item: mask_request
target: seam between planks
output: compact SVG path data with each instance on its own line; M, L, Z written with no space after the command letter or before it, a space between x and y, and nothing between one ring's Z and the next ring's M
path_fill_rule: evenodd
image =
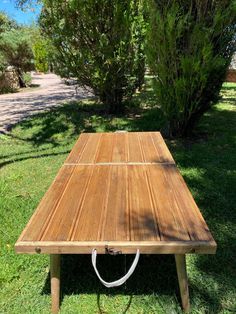
M99 165L103 166L112 165L116 166L123 165L159 165L172 165L177 168L175 163L171 162L100 162L96 163L64 163L63 166L99 166Z

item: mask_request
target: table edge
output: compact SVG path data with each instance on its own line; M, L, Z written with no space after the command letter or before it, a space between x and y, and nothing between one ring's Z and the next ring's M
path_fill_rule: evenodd
M27 253L32 254L36 253L49 254L91 254L92 249L96 248L99 254L106 254L105 248L111 248L115 250L120 251L124 254L134 254L138 248L141 254L186 254L190 253L203 254L216 254L217 244L213 239L212 241L16 241L15 248L16 253Z

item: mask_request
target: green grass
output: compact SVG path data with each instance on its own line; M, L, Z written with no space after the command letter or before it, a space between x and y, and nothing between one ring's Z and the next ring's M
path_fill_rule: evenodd
M147 109L156 103L149 87L144 93L138 95L133 107L126 116L117 117L106 115L102 107L90 101L65 105L47 112L35 116L18 124L9 134L0 136L0 291L0 313L8 314L21 313L50 313L50 292L48 255L15 255L14 244L41 198L44 194L73 145L80 132L88 132L113 131L118 129L137 130L156 130L162 125L163 120L158 109ZM236 313L236 195L235 191L236 181L236 84L226 83L222 89L223 99L203 117L197 131L198 136L191 139L168 141L168 145L218 244L217 255L191 255L187 256L192 313ZM177 280L173 256L142 256L137 269L125 286L109 290L101 286L91 267L90 256L81 256L64 256L62 262L62 298L61 313L164 313L181 313ZM112 280L123 274L125 270L125 262L129 266L133 257L127 256L112 257L99 255L98 266L105 279ZM141 109L136 104L141 100L143 105Z

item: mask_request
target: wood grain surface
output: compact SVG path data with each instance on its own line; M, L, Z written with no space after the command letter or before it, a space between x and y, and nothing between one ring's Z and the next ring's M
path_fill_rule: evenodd
M141 253L166 253L181 254L194 252L199 253L215 253L216 244L188 188L179 172L169 151L159 132L150 132L146 133L116 133L82 134L69 155L54 181L45 195L16 244L16 252L21 253L32 253L36 251L44 253L91 253L91 248L97 248L99 253L105 253L105 247L112 247L126 253L134 253L136 248L140 248Z

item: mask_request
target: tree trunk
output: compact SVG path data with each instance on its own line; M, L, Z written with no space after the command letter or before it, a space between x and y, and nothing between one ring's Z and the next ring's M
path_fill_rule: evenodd
M124 105L122 101L123 96L121 92L118 90L111 90L101 95L100 94L100 99L105 105L107 109L110 114L122 114L124 111Z
M16 68L16 71L18 75L19 82L20 88L25 88L26 86L25 81L24 83L23 75L22 71L18 68L17 70Z

